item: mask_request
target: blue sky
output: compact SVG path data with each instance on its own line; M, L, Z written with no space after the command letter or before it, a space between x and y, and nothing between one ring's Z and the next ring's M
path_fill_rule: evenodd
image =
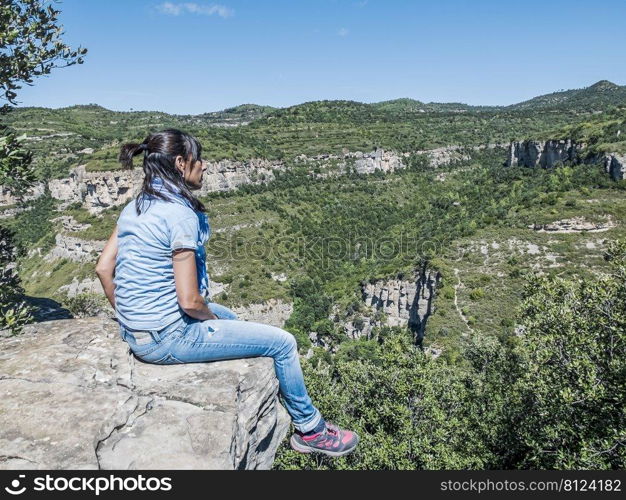
M622 0L569 1L447 0L430 1L370 0L227 0L211 1L114 0L64 0L58 3L67 42L89 48L85 64L54 71L50 76L36 80L33 87L24 87L18 97L22 106L58 107L93 102L114 110L155 110L184 114L199 114L248 102L282 107L318 99L347 99L369 102L405 97L428 101L480 104L509 104L561 89L585 87L603 78L626 85L626 53L622 28L626 19L626 3Z

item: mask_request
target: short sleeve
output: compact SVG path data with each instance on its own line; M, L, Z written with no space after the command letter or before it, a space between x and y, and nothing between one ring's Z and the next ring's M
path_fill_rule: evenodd
M183 249L197 249L198 245L198 237L200 229L199 219L195 216L175 221L170 228L170 249L173 251Z

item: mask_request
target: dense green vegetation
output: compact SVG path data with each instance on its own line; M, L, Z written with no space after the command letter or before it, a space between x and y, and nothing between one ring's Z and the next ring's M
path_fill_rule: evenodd
M602 80L586 88L560 91L545 95L539 96L524 102L509 106L509 109L530 109L535 110L548 109L557 110L572 110L588 112L599 111L604 111L610 106L623 106L626 99L626 86L620 86L606 80Z
M569 126L560 132L559 137L569 137L576 141L583 142L589 145L590 154L609 152L626 153L626 131L626 112L622 109L614 109L605 113L595 115L575 124Z
M17 102L18 92L24 84L32 84L34 78L50 74L52 70L60 66L68 66L82 63L87 50L81 47L74 50L61 39L63 32L58 23L59 12L54 6L35 0L7 0L0 5L0 120L0 186L22 203L25 194L36 178L32 152L25 148L18 134L8 125L12 120L7 120ZM46 232L47 221L45 204L50 201L35 202L34 222L27 224L16 233L4 225L0 225L0 329L7 329L13 333L19 332L22 325L32 319L30 309L24 298L20 277L16 273L16 258L29 239Z
M354 357L354 350L342 348L329 362L306 363L305 368L310 392L323 414L340 424L357 430L363 440L354 454L338 459L298 454L284 445L275 462L276 468L353 469L622 469L626 464L624 401L626 397L624 379L626 344L626 244L612 245L606 255L612 266L608 275L587 279L571 280L534 276L528 280L517 318L525 327L508 345L482 337L469 338L462 343L463 366L452 366L443 358L434 359L415 348L406 332L385 328Z

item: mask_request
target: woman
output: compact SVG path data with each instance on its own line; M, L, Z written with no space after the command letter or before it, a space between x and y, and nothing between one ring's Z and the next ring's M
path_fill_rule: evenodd
M209 282L206 270L204 245L211 233L205 207L190 191L200 188L206 165L201 159L201 145L195 138L178 130L170 129L148 136L141 144L122 145L119 160L125 168L132 168L132 157L143 153L144 181L138 196L123 208L117 224L98 261L96 271L108 299L116 312L122 339L127 342L136 357L146 362L160 364L203 362L270 355L273 359L282 397L296 429L290 440L291 447L302 453L319 452L332 456L342 456L354 450L359 439L356 433L342 429L324 420L307 393L293 335L279 328L260 323L237 320L236 314L227 307L208 301Z

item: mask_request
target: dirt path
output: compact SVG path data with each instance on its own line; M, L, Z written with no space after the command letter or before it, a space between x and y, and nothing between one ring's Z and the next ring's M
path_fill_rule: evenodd
M457 311L460 317L467 328L469 333L473 333L473 330L470 326L466 316L464 314L458 304L458 289L464 287L464 286L460 279L459 272L459 268L454 268L454 273L457 279L457 283L454 287L454 304ZM467 336L467 333L463 333L463 336Z

